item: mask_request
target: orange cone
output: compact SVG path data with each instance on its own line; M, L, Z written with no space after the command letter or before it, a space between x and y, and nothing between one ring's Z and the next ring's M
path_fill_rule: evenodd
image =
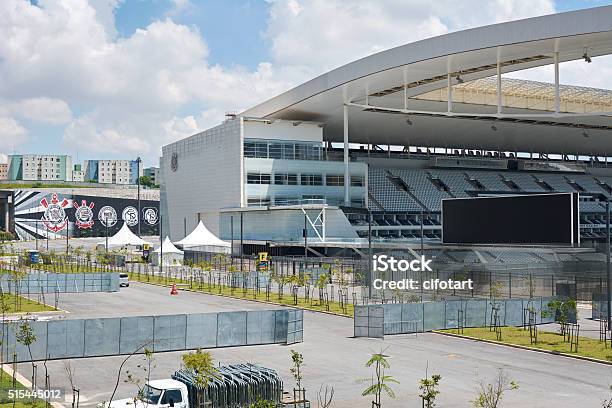
M173 295L178 295L178 291L176 285L177 284L173 284L171 288L171 290L170 294Z

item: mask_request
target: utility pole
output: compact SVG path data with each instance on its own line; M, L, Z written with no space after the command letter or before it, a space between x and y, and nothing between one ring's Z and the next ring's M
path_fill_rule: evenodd
M138 216L137 220L138 222L138 226L137 230L138 234L138 237L141 237L141 225L140 221L141 217L141 211L140 190L140 170L141 160L140 156L136 158L137 166L137 198Z

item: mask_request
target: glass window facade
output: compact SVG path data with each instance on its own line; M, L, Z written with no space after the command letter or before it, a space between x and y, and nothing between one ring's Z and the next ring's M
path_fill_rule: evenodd
M301 185L322 186L323 184L323 176L319 174L301 174L300 178L301 182Z
M297 174L296 174L275 173L274 178L274 184L279 185L298 185L298 178Z
M301 142L257 139L246 139L244 143L244 158L263 158L272 159L295 160L324 160L324 149L322 143L318 142Z
M344 184L344 176L342 175L326 175L326 185L329 186L343 186Z
M249 172L251 173L247 173L247 184L271 184L271 176L269 173Z

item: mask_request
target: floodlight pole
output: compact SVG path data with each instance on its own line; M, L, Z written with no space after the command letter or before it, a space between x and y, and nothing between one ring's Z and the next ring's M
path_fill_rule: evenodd
M38 224L39 220L37 218L35 221L35 234L34 234L36 242L36 250L38 251L39 248L38 243Z
M608 198L606 201L606 262L607 284L607 316L608 328L612 327L612 293L610 259L610 219L610 203Z
M139 157L138 156L136 160L137 164L137 195L138 217L138 227L137 229L138 233L138 237L141 237L141 229L140 225L141 211L140 190L140 170L141 158Z

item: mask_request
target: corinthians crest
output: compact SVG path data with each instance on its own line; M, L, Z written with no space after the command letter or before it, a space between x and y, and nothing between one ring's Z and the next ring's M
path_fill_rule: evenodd
M68 220L64 209L70 202L65 198L60 202L56 193L53 193L50 203L45 197L40 201L41 205L46 208L42 218L43 223L48 230L56 233L57 232L62 230L68 225Z
M94 202L90 202L88 206L86 200L82 200L80 205L76 201L72 204L75 208L75 216L76 220L75 223L79 229L87 229L91 228L94 224L94 215L92 210L94 207Z

